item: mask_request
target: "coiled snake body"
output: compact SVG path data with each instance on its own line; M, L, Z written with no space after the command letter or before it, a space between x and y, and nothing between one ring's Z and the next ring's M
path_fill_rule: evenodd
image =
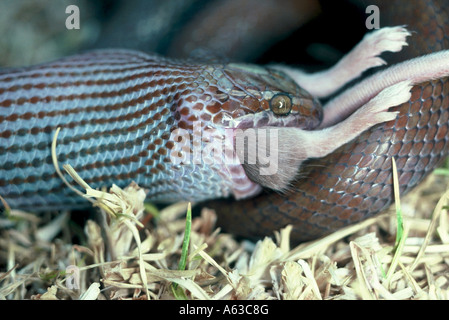
M266 193L254 198L224 206L222 202L211 206L220 210L219 221L226 229L241 235L262 236L289 224L293 225L292 238L298 241L310 240L330 233L343 227L370 217L386 209L393 201L391 162L392 156L396 159L401 194L405 194L422 181L447 155L449 151L448 139L449 101L449 78L434 80L413 87L411 100L396 108L401 112L396 121L376 126L325 158L311 161L303 173L307 178L295 182L295 190L287 196L281 197L274 193ZM449 4L444 1L415 1L404 3L385 1L356 1L362 10L371 4L376 4L379 8L382 26L403 24L417 33L410 39L409 46L396 55L391 62L408 58L449 48Z
M69 162L93 188L114 183L125 186L133 180L149 190L149 200L188 200L199 201L232 195L249 197L259 192L261 187L248 178L240 165L230 164L178 166L169 160L173 143L169 138L174 129L192 130L198 121L202 129L211 128L226 136L225 128L233 127L232 120L255 112L264 114L270 110L273 98L279 94L288 94L292 101L294 113L283 125L312 129L319 124L321 110L317 102L284 74L273 70L242 65L202 65L169 60L132 51L98 51L40 66L0 72L0 193L12 207L29 209L84 206L78 195L66 188L55 172L51 160L50 145L56 127L62 128L58 141L58 160L62 163ZM397 119L371 129L325 158L311 161L304 166L302 177L286 195L264 190L260 195L239 201L215 201L205 204L217 210L220 224L234 233L246 236L264 236L288 224L293 224L292 238L297 241L312 239L373 215L386 208L392 201L391 157L395 157L398 165L401 192L405 193L418 184L448 153L449 86L448 77L414 86L410 101L398 107L400 113ZM423 1L424 8L438 18L427 24L393 20L395 24L409 24L409 29L421 32L434 32L435 38L417 35L418 42L409 45L418 51L406 52L407 57L448 48L447 9L437 3ZM394 12L388 3L379 6L384 15ZM278 120L269 118L270 125L279 125Z

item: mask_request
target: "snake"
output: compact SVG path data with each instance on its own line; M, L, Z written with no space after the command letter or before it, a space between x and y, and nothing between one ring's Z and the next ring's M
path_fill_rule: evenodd
M386 210L394 202L392 163L393 156L396 160L400 195L405 195L420 183L424 178L444 161L449 151L448 138L449 78L442 78L437 80L424 82L413 87L410 101L394 108L399 114L396 121L378 125L368 130L353 141L340 148L327 157L312 160L305 166L303 174L305 177L295 182L293 192L282 196L274 192L266 192L254 198L224 205L222 200L206 204L218 211L218 222L223 228L241 236L259 238L279 230L287 225L292 225L291 237L294 242L309 241L332 233L342 228L372 217ZM382 25L403 24L416 33L410 40L409 47L389 59L391 63L449 48L449 32L447 23L449 18L449 4L444 1L414 1L407 5L399 2L377 1L354 1L362 12L370 4L378 5Z
M396 157L401 193L405 194L414 187L445 158L449 150L448 140L449 86L447 77L414 85L410 101L397 107L399 114L396 120L376 126L324 158L307 161L300 177L286 194L268 190L248 177L243 167L237 163L189 163L180 165L173 161L173 132L203 132L210 130L223 138L238 119L259 116L257 125L269 125L311 130L319 125L322 115L320 103L280 70L239 63L208 63L171 59L132 50L105 49L90 52L31 67L0 70L0 194L10 207L35 211L52 209L85 207L87 203L65 185L56 172L52 161L51 146L56 128L61 129L58 139L57 158L60 163L70 163L81 177L94 188L115 184L125 186L134 182L147 190L148 200L157 202L189 200L217 210L219 225L237 235L248 237L266 236L290 223L294 242L311 240L372 216L386 209L393 200L391 158ZM445 27L448 9L443 1L423 1L416 5L421 7L422 20L400 21L415 14L416 8L404 7L405 15L396 15L392 4L379 2L384 21L407 25L419 34L400 58L404 59L448 48L448 32ZM289 113L286 117L279 108L289 103ZM190 144L190 149L205 142L200 139ZM238 200L211 200L232 196ZM180 156L189 149L180 149L175 155Z

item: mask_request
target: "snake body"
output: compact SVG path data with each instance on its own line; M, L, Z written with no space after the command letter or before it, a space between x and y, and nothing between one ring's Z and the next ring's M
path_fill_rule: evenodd
M147 190L149 201L173 202L183 200L199 201L233 195L238 198L255 194L261 187L247 177L241 164L235 161L216 161L210 164L192 159L191 149L196 147L203 151L207 141L223 141L213 136L226 136L234 119L253 114L259 114L261 124L314 128L320 123L321 106L307 93L281 72L255 66L232 64L195 64L129 50L100 50L33 67L7 70L0 73L0 194L12 208L37 209L86 206L86 202L65 186L55 171L51 155L51 143L57 127L62 129L57 142L57 156L59 163L69 163L92 188L116 184L124 188L133 181ZM293 104L290 116L271 117L271 100L277 100L280 93L288 94ZM190 136L181 142L182 135L171 136L177 130L184 130ZM211 137L204 137L207 128L214 133ZM183 149L177 143L189 143L189 148ZM254 126L256 119L241 123Z
M125 50L105 51L85 54L30 68L0 71L0 195L13 207L28 209L84 206L78 195L67 189L55 172L51 159L50 146L56 127L62 128L58 141L58 159L60 163L69 163L94 188L114 183L124 186L134 181L149 190L149 201L203 200L232 195L250 196L260 191L260 187L247 178L242 167L238 165L222 166L177 166L168 160L171 148L170 135L175 129L193 130L194 121L202 121L204 130L207 126L219 131L230 126L230 120L250 114L268 112L271 100L276 94L287 93L308 107L297 110L298 117L293 121L308 130L318 126L321 112L312 98L283 74L272 70L242 65L216 65L187 63ZM264 190L259 196L240 201L216 201L205 204L217 210L220 224L230 231L245 236L264 236L288 224L293 224L292 238L298 242L315 238L378 213L392 202L391 158L396 157L402 194L409 191L434 169L449 152L449 79L443 78L414 86L410 101L398 107L400 113L396 121L374 127L325 158L309 161L304 168L303 176L286 195ZM402 59L448 48L448 32L443 22L449 21L447 8L438 1L421 1L423 21L399 21L413 15L398 15L390 3L380 3L383 18L392 14L391 23L409 25L411 30L421 32Z
M292 192L282 197L272 192L266 192L254 198L225 205L221 200L206 204L218 211L218 222L224 229L243 236L262 237L289 224L293 225L292 238L296 242L314 239L375 215L389 207L394 200L391 163L393 156L396 160L401 195L406 194L416 186L443 161L449 152L449 78L442 78L437 80L423 83L413 87L410 101L394 108L400 112L396 121L375 126L350 143L340 148L325 158L312 160L304 166L303 172L304 178L297 181ZM409 46L389 59L390 63L449 48L449 5L448 1L427 0L405 3L386 1L365 1L355 0L361 11L369 5L375 4L379 7L381 26L403 24L416 33L410 39Z

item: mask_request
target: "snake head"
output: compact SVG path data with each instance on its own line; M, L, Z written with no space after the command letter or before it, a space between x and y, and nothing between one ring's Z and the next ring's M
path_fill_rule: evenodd
M280 191L288 189L289 184L296 175L303 160L305 160L303 145L297 134L297 130L312 130L318 127L323 117L322 105L312 95L298 85L286 74L281 71L249 64L229 64L221 68L217 68L213 71L217 80L215 97L222 100L214 109L209 107L205 109L215 111L214 123L230 130L234 140L234 149L248 178L260 186Z
M305 90L299 86L288 76L280 71L249 64L232 64L226 65L223 72L224 76L219 84L232 98L237 99L240 105L237 112L225 103L223 105L223 110L234 111L229 114L238 124L238 128L258 128L267 126L282 127L294 127L306 130L311 130L319 126L322 120L323 116L322 106L318 100ZM235 107L235 103L231 99L228 103Z
M202 72L196 76L194 83L197 89L189 89L177 99L179 116L178 127L182 129L190 129L192 133L200 132L204 150L221 150L223 137L230 138L224 143L226 148L232 149L232 161L227 162L227 152L210 158L212 163L225 164L218 171L227 179L232 181L234 195L243 197L255 190L254 185L281 191L287 189L290 183L296 175L303 160L305 160L303 144L297 135L297 131L309 131L318 127L323 117L321 104L305 90L299 86L286 74L280 71L248 64L230 64L225 65L210 65L202 66ZM194 123L199 120L201 127L197 130L193 128Z

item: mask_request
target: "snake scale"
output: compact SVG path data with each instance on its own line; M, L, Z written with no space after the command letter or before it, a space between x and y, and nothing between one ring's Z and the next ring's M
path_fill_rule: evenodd
M396 108L401 112L396 121L376 126L369 130L353 141L323 159L312 160L303 173L307 178L297 181L294 186L295 190L287 196L281 197L275 193L266 193L254 198L224 206L223 201L208 205L219 210L219 223L226 229L241 235L260 237L289 224L293 225L292 238L298 241L310 240L330 233L343 227L373 216L386 209L393 201L391 162L392 156L396 159L401 194L406 194L422 181L448 155L449 149L448 117L449 107L449 78L444 78L424 83L413 87L411 100ZM381 25L405 24L418 34L410 38L409 47L391 59L390 63L424 54L449 48L449 4L444 1L428 1L413 1L407 4L388 1L357 1L361 10L371 4L376 4L381 14Z
M396 108L401 112L396 120L374 127L325 158L312 160L305 164L301 178L295 182L293 189L284 194L265 190L258 196L251 196L260 192L261 187L247 177L243 168L237 164L177 165L169 160L173 145L170 136L174 129L194 130L195 123L200 123L199 130L214 129L224 136L223 128L231 125L233 119L257 112L271 112L273 98L288 92L297 115L289 125L310 129L316 127L321 112L312 98L283 73L274 70L239 64L203 64L169 59L128 50L100 50L33 67L1 70L0 75L0 194L12 208L37 209L85 206L80 197L64 186L54 169L51 159L50 146L56 128L61 127L57 155L60 163L69 163L94 188L115 184L125 186L133 181L148 189L149 201L175 201L182 200L201 201L233 195L251 197L241 201L219 200L204 203L217 210L220 225L236 234L251 237L268 235L288 224L293 224L292 238L296 241L313 239L376 214L388 207L392 200L391 157L397 160L402 194L408 192L441 162L448 153L449 79L443 78L414 86L411 100ZM448 7L443 1L420 1L413 8L403 7L404 14L399 14L393 3L379 1L383 24L407 24L409 29L417 32L401 60L448 48L449 31L443 23L449 20ZM421 19L409 19L420 11Z

